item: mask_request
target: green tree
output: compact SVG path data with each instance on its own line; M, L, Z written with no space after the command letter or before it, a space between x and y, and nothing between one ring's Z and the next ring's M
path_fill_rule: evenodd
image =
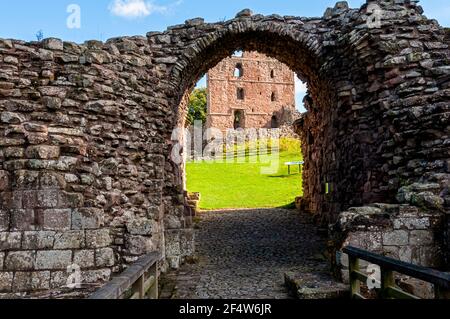
M190 96L189 100L187 120L187 124L190 125L194 123L194 121L198 120L206 123L207 111L207 88L201 88L199 89L194 89Z

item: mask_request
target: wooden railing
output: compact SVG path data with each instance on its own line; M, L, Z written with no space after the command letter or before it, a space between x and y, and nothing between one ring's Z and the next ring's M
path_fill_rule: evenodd
M114 278L104 286L89 297L89 299L158 299L158 264L161 259L160 253L150 253L140 259L129 267L121 274Z
M381 270L381 287L377 292L378 297L384 299L420 299L420 298L401 289L395 284L394 272L395 272L427 282L433 284L435 289L435 299L450 299L450 274L419 266L389 258L354 247L349 246L343 249L343 252L349 256L349 274L352 298L357 299L367 299L361 294L360 283L366 283L369 277L360 270L359 261L362 260L379 266Z

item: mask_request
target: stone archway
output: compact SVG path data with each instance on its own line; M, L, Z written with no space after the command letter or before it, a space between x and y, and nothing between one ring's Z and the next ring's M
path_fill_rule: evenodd
M445 125L438 124L431 136L423 126L430 118L415 117L416 129L401 121L406 115L401 109L415 105L420 109L426 107L422 102L434 100L440 103L448 98L435 94L446 89L445 66L431 63L432 55L446 56L445 31L433 22L423 18L421 8L413 3L394 4L383 1L380 8L387 14L381 28L373 28L365 22L372 20L366 6L356 10L349 9L344 3L338 3L334 9L328 10L323 19L307 19L288 17L252 15L249 11L243 11L233 20L217 24L205 24L201 18L187 21L185 26L155 36L149 40L157 45L166 35L185 40L175 44L174 52L184 52L177 58L169 80L169 94L174 96L171 104L182 119L183 109L178 108L179 101L203 73L237 49L258 51L275 58L288 65L308 83L311 100L307 115L296 124L302 139L306 162L304 179L306 184L305 195L298 206L316 215L317 221L325 225L337 222L338 234L347 233L350 227L346 226L341 213L354 206L364 207L353 217L356 221L365 213L376 230L371 244L357 242L369 234L362 231L358 238L338 236L337 247L347 240L365 248L385 253L391 249L394 257L400 258L400 250L408 250L405 260L431 265L439 264L439 256L430 257L440 244L437 236L435 242L426 244L426 248L411 245L409 236L431 236L421 232L420 227L398 226L404 216L379 223L376 219L391 212L397 217L407 211L407 206L396 206L399 202L405 205L412 204L410 195L422 187L413 188L406 196L402 196L406 185L434 182L433 186L423 186L435 203L441 203L431 207L435 214L426 215L430 224L439 219L444 210L442 199L437 198L448 186L445 165L428 170L428 176L411 168L419 161L425 166L426 159L411 144L422 138L433 144L433 135L445 138ZM404 130L424 135L414 141L404 139ZM403 236L399 245L393 245L388 237ZM407 26L411 35L399 34L399 25ZM441 107L433 108L436 118L446 112ZM403 20L407 15L422 22L416 24ZM429 149L442 159L448 156L440 151ZM372 206L376 203L386 203L366 210L364 206ZM359 220L354 228L364 229ZM412 219L421 219L418 210ZM430 67L438 67L441 71L431 71ZM419 253L421 249L429 253Z
M309 84L308 113L295 125L302 137L306 163L304 173L305 197L298 205L314 214L321 224L334 224L331 235L336 250L346 243L424 265L439 266L444 252L443 216L449 211L448 188L449 173L448 130L449 114L448 39L439 24L423 16L421 7L410 1L379 1L383 13L380 27L371 28L367 5L353 10L341 1L321 18L309 18L253 15L246 9L234 19L218 23L204 23L203 19L193 19L162 32L149 32L146 37L127 37L111 39L106 42L90 41L80 45L50 38L36 44L13 40L0 40L0 153L2 160L0 172L0 292L54 289L65 285L67 265L79 264L85 283L106 279L143 254L156 250L163 252L167 265L177 266L192 252L194 243L190 211L186 206L183 183L183 168L170 160L175 143L170 139L174 128L183 124L188 94L202 74L236 49L260 51L287 64Z

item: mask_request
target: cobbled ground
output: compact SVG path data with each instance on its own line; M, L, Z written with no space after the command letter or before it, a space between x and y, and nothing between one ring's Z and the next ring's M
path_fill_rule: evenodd
M288 272L303 273L309 273L326 269L327 265L322 254L325 249L325 241L318 234L318 229L311 222L309 216L294 210L280 209L255 209L251 210L215 211L201 213L196 229L196 263L183 265L179 270L167 273L163 277L162 298L189 299L283 299L290 298L287 290L284 286L284 273Z

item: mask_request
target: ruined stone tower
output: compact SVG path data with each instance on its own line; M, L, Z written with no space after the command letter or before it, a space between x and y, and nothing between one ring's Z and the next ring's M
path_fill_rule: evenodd
M208 92L208 110L207 127L213 127L223 130L234 128L275 128L283 123L283 113L295 111L295 90L294 73L284 64L263 54L253 52L243 52L241 56L235 55L225 59L209 71L207 76Z

